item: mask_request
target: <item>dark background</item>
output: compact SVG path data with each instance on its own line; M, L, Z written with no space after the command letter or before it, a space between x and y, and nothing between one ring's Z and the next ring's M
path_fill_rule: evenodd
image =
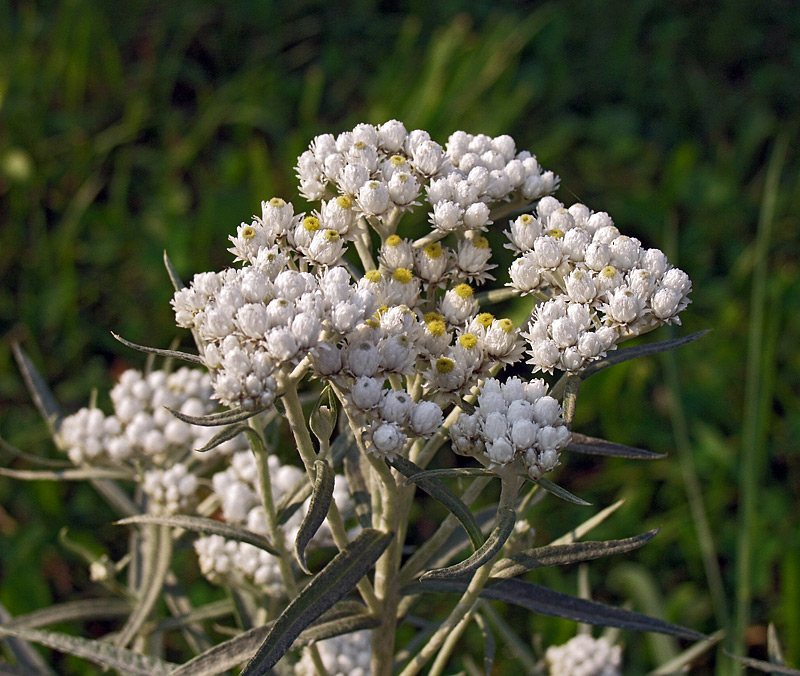
M20 340L69 412L84 405L95 387L104 406L115 374L144 361L111 339L111 329L136 342L165 347L178 334L169 305L171 288L160 259L165 248L183 277L230 264L225 238L274 194L299 202L292 164L314 135L395 118L428 130L442 144L453 130L509 135L563 178L558 198L609 212L621 230L663 250L694 279L694 293L682 327L659 330L652 341L711 327L711 334L671 355L627 362L590 380L581 394L576 430L671 455L656 463L567 458L557 480L597 506L584 509L549 499L534 523L540 545L623 496L627 503L591 537L626 537L660 525L660 536L638 553L589 567L594 595L709 632L726 625L744 627L742 650L763 658L767 623L775 622L791 665L800 658L800 532L797 515L800 476L798 399L800 282L798 276L798 99L800 95L800 12L795 2L602 2L589 0L545 3L377 2L119 2L72 0L56 3L0 2L0 433L30 453L56 455L12 361L11 343ZM14 615L92 591L83 565L57 542L59 527L97 551L123 552L120 531L106 524L113 518L86 486L0 480L0 600ZM627 673L640 674L676 650L675 642L626 636ZM518 626L543 636L544 645L571 637L574 624L506 612ZM575 569L539 574L535 580L575 593ZM704 564L697 524L702 512L712 536ZM753 600L750 611L736 613L736 595L749 587ZM742 571L742 551L752 553L751 574ZM712 673L712 655L697 672ZM63 669L87 669L66 659Z

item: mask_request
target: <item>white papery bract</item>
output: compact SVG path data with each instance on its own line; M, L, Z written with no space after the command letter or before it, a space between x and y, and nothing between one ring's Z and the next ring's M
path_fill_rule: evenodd
M612 644L605 638L595 639L586 634L580 634L561 646L552 646L547 649L545 656L549 676L620 676L622 660L622 651L620 647Z

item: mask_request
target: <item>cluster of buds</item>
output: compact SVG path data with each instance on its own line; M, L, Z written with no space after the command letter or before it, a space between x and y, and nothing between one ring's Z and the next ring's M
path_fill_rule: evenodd
M534 480L558 466L559 452L569 443L571 434L564 422L562 409L557 400L547 395L547 385L541 378L526 382L513 377L503 384L490 377L483 385L473 414L462 413L450 429L453 451L474 457L485 466L501 474L526 475Z
M561 646L552 646L548 648L545 655L549 676L620 676L620 672L622 660L622 650L620 646L614 645L605 638L594 639L589 634L579 634Z
M338 636L323 640L316 643L324 666L329 676L370 676L371 644L371 632L367 630L361 630L346 635ZM294 667L295 676L316 676L317 671L310 653L305 653Z
M168 469L155 469L146 471L143 476L142 488L151 501L148 511L152 513L169 515L181 513L189 513L196 506L199 484L198 477L190 471L184 463L176 463Z

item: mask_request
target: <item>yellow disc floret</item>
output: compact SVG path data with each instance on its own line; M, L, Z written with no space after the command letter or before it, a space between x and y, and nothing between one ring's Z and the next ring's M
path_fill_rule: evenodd
M277 208L281 208L285 206L285 204L286 204L284 200L278 197L273 197L273 198L269 200L269 206Z
M443 249L439 243L434 242L426 245L423 249L426 256L431 259L436 259L440 258L443 254Z
M438 320L434 320L427 323L426 327L429 334L435 337L439 337L445 334L446 330L446 326L444 321Z
M459 337L458 341L461 346L468 350L473 349L478 343L478 338L474 334L470 333L465 333Z
M336 200L336 204L343 209L347 209L351 208L352 204L352 200L347 196L339 196Z
M377 283L381 282L382 278L382 273L378 270L371 270L366 272L364 276L369 282L378 284Z
M548 231L548 235L553 237L557 239L560 239L564 237L564 233L561 229L557 228L554 228Z
M241 235L245 240L249 240L254 238L257 234L255 228L251 226L246 226L241 230Z
M509 318L504 318L498 321L498 325L503 332L507 334L511 333L514 328L513 322Z
M391 165L396 167L404 165L406 163L406 159L400 155L393 155L390 159Z
M391 247L395 247L401 244L402 240L399 236L395 234L387 238L384 245Z
M444 317L439 313L431 311L432 312L425 313L423 317L423 321L428 324L434 321L439 321L444 322Z
M489 242L487 238L483 236L476 236L472 241L472 246L477 249L484 250L489 248Z
M468 300L472 298L474 293L472 288L469 284L463 283L454 288L455 293L463 300Z
M494 317L491 313L485 312L480 314L476 317L478 323L486 329L488 329L494 319Z
M413 278L413 275L411 271L405 268L397 268L393 273L393 279L398 282L403 284L407 284L411 282Z
M340 236L338 232L334 230L329 229L324 231L324 235L325 239L330 242L335 242L339 240Z
M527 226L533 223L534 219L532 215L528 214L524 214L520 217L519 221L520 220L522 224Z
M445 357L441 357L435 362L435 367L438 373L443 374L447 374L451 372L455 367L455 363L452 359Z
M602 269L600 274L604 277L609 278L613 278L617 273L617 269L613 266L609 265Z
M313 232L317 232L320 228L320 222L318 218L314 216L308 216L303 219L302 223L303 227L306 231Z

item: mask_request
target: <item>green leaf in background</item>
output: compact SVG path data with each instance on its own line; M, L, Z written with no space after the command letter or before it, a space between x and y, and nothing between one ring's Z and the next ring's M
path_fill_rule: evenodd
M256 654L241 672L241 676L260 676L277 663L304 629L350 592L370 569L388 546L395 534L366 528L320 572L310 582L290 604L276 621L268 635Z
M99 665L116 669L137 676L168 676L176 665L161 659L116 646L105 642L95 641L56 632L24 628L10 628L0 625L0 635L6 635L37 643L53 649L80 657Z
M447 508L459 521L463 526L469 537L474 549L478 549L482 546L484 541L483 536L475 518L471 511L451 489L437 479L423 478L416 483L419 487ZM425 471L412 462L398 455L387 462L408 479Z
M572 439L565 450L586 454L613 457L619 457L631 459L664 459L666 455L627 446L601 439L572 432Z
M13 343L13 352L28 390L39 412L53 435L57 432L64 415L61 408L46 382L26 353L18 343Z
M464 561L446 568L436 569L424 573L420 579L424 580L431 579L450 579L469 575L492 559L502 548L512 533L516 522L516 511L506 507L500 507L497 513L495 526L483 545Z
M539 567L568 565L631 551L637 549L653 539L658 532L657 528L646 533L626 539L603 541L594 541L560 545L545 546L514 554L497 562L492 572L494 578L506 579L518 576Z
M296 536L295 543L295 556L301 568L306 574L311 575L305 560L305 549L311 540L325 520L333 498L335 478L335 472L326 460L317 460L314 464L316 475L308 511L304 517Z
M116 525L145 524L154 524L179 528L209 534L222 536L228 539L245 542L274 555L278 555L278 551L270 541L263 536L243 528L230 525L213 519L184 515L163 516L159 515L136 515L117 521Z

